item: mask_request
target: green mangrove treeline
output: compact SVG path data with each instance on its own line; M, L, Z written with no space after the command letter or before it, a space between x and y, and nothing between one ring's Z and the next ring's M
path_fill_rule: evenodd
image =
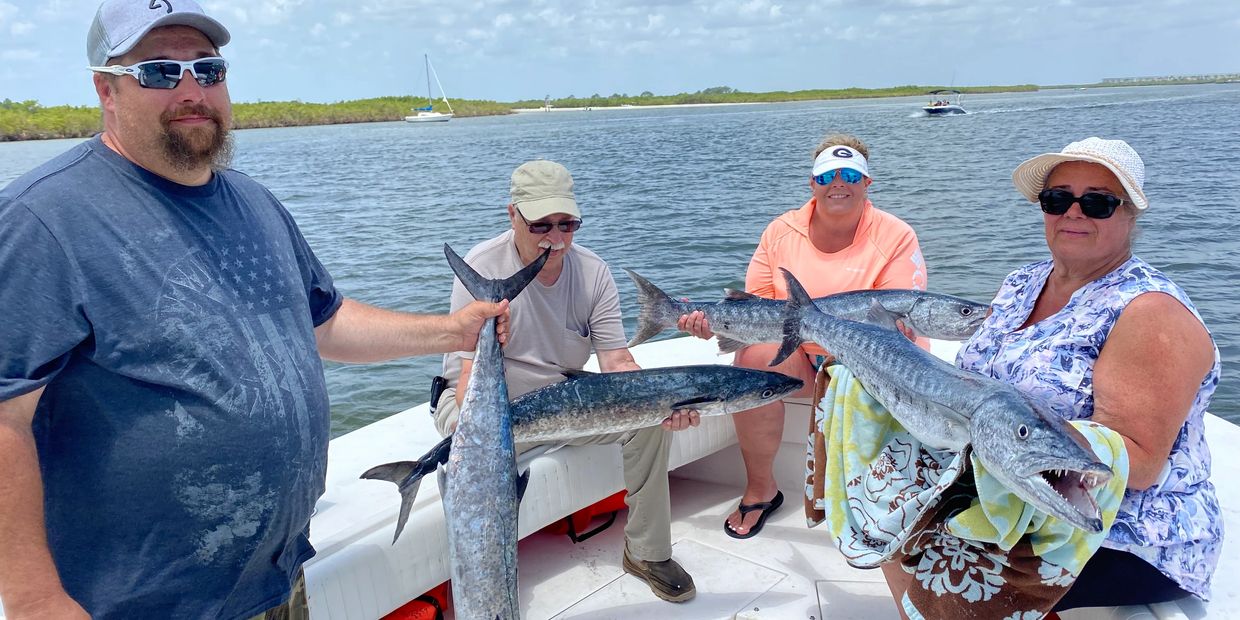
M793 91L750 92L736 90L726 86L712 87L693 93L683 93L672 95L656 95L647 91L635 96L624 94L613 94L609 96L594 95L580 98L572 96L550 99L549 103L554 107L607 107L622 106L745 103L767 103L797 101L908 96L924 95L927 91L946 87L906 85L879 89L850 88L846 89L817 89ZM961 87L957 89L965 93L986 93L1035 91L1039 88L1036 84L1003 86ZM519 101L512 104L513 108L542 108L548 101L544 99Z
M233 103L234 124L237 129L367 122L400 120L424 100L404 95L330 103L310 103L297 101ZM657 95L647 92L632 96L626 94L598 95L580 98L571 96L549 100L554 107L600 107L716 103L774 102L920 95L935 87L911 85L879 89L850 89L786 91L756 93L739 91L723 86L673 95ZM100 131L102 127L99 108L89 106L43 106L35 101L16 102L6 99L0 102L0 141L85 137ZM507 103L479 100L453 100L453 110L458 117L507 114L518 108L541 108L547 100L530 100ZM1004 92L1038 90L1034 85L959 88L966 93ZM448 111L442 102L435 102L436 111Z
M325 104L295 101L244 103L233 103L234 126L239 129L399 120L410 113L411 107L423 105L424 100L408 97L383 97ZM34 101L14 102L7 99L0 101L0 141L86 137L102 130L100 108L85 106L43 106ZM512 113L512 106L491 101L453 100L453 111L461 117ZM446 112L448 108L438 101L434 110Z

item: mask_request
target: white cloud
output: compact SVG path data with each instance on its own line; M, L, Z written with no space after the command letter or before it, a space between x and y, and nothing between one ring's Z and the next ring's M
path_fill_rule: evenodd
M30 22L17 21L12 24L9 31L15 36L21 36L33 31L35 29L35 25Z
M314 37L318 37L327 30L326 26L320 22L314 24L310 29L310 34Z
M500 29L504 28L514 23L515 19L510 13L503 13L496 16L493 21L494 28Z
M333 20L336 25L344 26L353 23L355 18L349 13L338 12L333 15Z

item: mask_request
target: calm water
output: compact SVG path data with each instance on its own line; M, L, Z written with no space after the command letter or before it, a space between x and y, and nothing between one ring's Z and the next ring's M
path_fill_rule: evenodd
M871 145L872 201L909 222L918 232L929 267L931 289L988 302L1009 270L1047 256L1039 209L1023 201L1009 182L1012 169L1023 159L1090 135L1127 139L1146 160L1151 205L1134 252L1167 273L1189 292L1216 338L1224 360L1224 378L1210 409L1240 423L1240 389L1229 374L1240 364L1240 320L1235 309L1235 283L1240 280L1240 125L1240 85L1202 86L1057 91L966 97L970 115L945 118L919 117L920 98L692 108L604 110L454 120L448 124L415 125L396 123L238 131L235 166L268 186L294 214L309 241L346 295L385 307L422 312L446 312L452 276L441 254L445 242L461 253L504 229L509 173L521 162L536 157L558 160L573 172L585 222L575 241L599 253L615 270L630 334L636 312L632 282L618 269L630 267L672 293L704 300L717 297L722 286L739 286L761 231L773 217L806 201L812 149L827 131L853 132ZM425 401L440 359L424 358L371 366L328 365L335 435ZM0 143L0 183L4 183L75 142ZM1150 372L1158 372L1160 360L1150 359Z

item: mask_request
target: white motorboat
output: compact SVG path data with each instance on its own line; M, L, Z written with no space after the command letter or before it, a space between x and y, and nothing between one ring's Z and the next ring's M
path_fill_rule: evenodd
M962 107L961 102L962 95L961 91L952 89L931 90L928 94L933 99L921 109L928 115L933 116L942 116L960 114L967 114L967 111Z
M807 530L800 500L805 477L805 437L811 410L806 400L791 400L775 473L788 500L753 540L735 540L724 534L723 523L743 488L744 472L732 422L724 417L704 418L700 427L675 433L671 457L674 556L695 578L698 594L692 601L678 605L658 600L643 583L622 571L623 514L614 526L577 545L566 536L539 530L624 489L617 446L568 447L545 453L522 455L522 467L531 467L531 481L520 508L519 574L522 615L526 620L652 618L822 619L826 618L895 619L899 616L880 571L849 567L823 526ZM357 479L360 473L379 463L417 458L439 440L425 403L331 441L326 492L318 504L310 531L318 555L305 566L311 615L314 620L372 620L389 614L449 579L449 553L437 482L432 475L424 479L402 538L392 544L400 497L389 482ZM1150 607L1098 608L1060 613L1063 619L1162 618L1240 618L1240 540L1227 538L1213 585L1214 600L1204 605L1194 598ZM1229 532L1240 532L1240 455L1226 447L1240 444L1240 427L1208 414L1207 434L1214 451L1213 474ZM714 341L680 338L635 346L632 353L642 367L688 364L730 363L731 357L716 354ZM958 343L934 342L933 352L944 359L953 359Z
M455 116L437 75L429 60L429 56L424 54L424 62L427 80L427 106L415 107L410 111L414 113L404 117L404 121L413 123L434 122L445 122L450 120ZM432 98L431 81L433 75L435 84L439 86L442 101L449 111L445 113L434 111Z

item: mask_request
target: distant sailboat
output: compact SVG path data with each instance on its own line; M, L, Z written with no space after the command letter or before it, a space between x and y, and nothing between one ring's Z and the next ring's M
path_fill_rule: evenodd
M403 118L408 122L445 122L453 119L454 113L440 81L429 60L429 56L424 54L424 59L427 77L427 105L422 107L416 107L411 110L414 114ZM435 83L439 86L443 103L448 107L448 113L434 112L433 107L431 81L433 75Z

